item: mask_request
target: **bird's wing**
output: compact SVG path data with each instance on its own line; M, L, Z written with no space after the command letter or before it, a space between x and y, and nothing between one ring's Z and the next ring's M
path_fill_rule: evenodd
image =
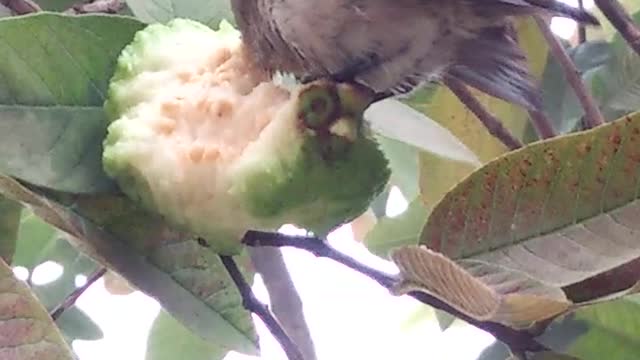
M541 96L529 72L526 57L517 43L512 37L508 27L497 27L488 29L480 33L478 37L468 41L460 47L453 65L448 68L447 75L457 79L481 91L491 95L523 106L533 110L539 110L542 105Z
M493 16L539 14L544 14L569 18L582 23L595 25L599 25L598 19L586 10L577 8L556 0L467 0L475 9L478 14L490 17Z

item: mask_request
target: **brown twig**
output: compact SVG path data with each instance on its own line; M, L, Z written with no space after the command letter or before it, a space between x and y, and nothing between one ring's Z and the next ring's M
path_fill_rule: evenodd
M572 87L585 112L585 118L587 125L591 128L596 127L605 123L603 116L590 93L582 81L580 73L571 59L563 47L544 20L536 15L535 19L542 34L549 45L551 52L563 68L566 79Z
M249 253L253 264L257 272L261 275L266 288L269 294L271 309L284 328L298 346L303 355L306 360L313 360L317 359L314 343L309 329L304 317L302 301L297 291L285 264L281 249L270 247L261 247L259 248L250 248Z
M317 256L331 259L358 272L367 276L386 288L391 290L396 284L398 280L395 276L390 275L368 266L334 249L326 242L319 238L307 236L292 236L276 233L250 231L245 234L243 241L246 245L254 247L268 246L277 247L292 247L305 250ZM410 292L409 295L421 302L449 313L491 334L515 351L529 352L536 352L548 350L545 346L536 341L532 335L525 331L519 331L498 323L479 321L464 314L435 297L423 292Z
M278 341L281 345L289 360L305 360L301 352L276 318L266 306L258 300L243 276L237 265L232 257L220 255L220 259L239 291L243 300L243 306L249 311L257 315L263 322L271 333Z
M76 289L70 294L66 297L64 301L55 308L50 313L51 318L55 321L68 309L75 304L78 298L92 285L107 272L107 268L101 268L91 275L89 277L84 285Z
M532 124L536 132L541 139L546 139L555 137L557 134L556 130L553 127L551 119L543 112L530 110L528 111L530 118Z
M113 14L117 13L124 8L124 2L120 0L97 0L88 2L85 1L75 4L64 12L67 13L76 14L95 13L104 13Z
M595 0L595 3L602 12L635 52L640 56L640 30L633 21L629 14L619 2L615 0Z
M0 0L0 3L12 11L16 15L23 15L31 13L38 12L42 10L39 5L32 0Z
M587 37L586 32L586 26L582 23L578 23L578 42L581 44L585 42L586 42ZM583 11L584 11L584 0L578 0L578 8Z
M460 81L454 78L448 76L444 78L444 83L458 98L482 123L486 127L490 134L499 140L512 151L523 146L522 142L518 139L494 116L485 109L482 104L478 101L464 84Z

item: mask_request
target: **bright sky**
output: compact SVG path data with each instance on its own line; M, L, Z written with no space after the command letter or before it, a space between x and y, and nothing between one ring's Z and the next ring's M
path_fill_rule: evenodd
M305 252L292 249L284 249L285 259L304 303L306 316L320 360L362 359L375 360L401 359L406 360L440 359L455 360L473 360L493 339L490 335L469 326L459 324L442 333L427 309L406 297L393 297L371 280L329 260L319 259ZM147 334L152 322L159 310L158 303L138 292L125 296L113 296L106 292L101 279L79 299L77 305L89 315L103 330L104 338L97 341L75 341L73 346L81 360L145 360ZM368 253L364 247L354 241L349 226L343 226L330 236L330 242L340 250L378 268L393 271L393 265ZM262 359L277 360L286 359L279 346L258 320L257 328L261 338ZM560 37L569 37L575 29L575 23L562 19L553 19L552 28ZM401 213L406 207L406 201L398 191L394 191L388 209L389 215ZM60 276L61 268L49 263L48 268L37 269L49 278ZM267 293L258 280L254 288L262 301L267 302ZM224 360L248 360L257 358L231 352ZM425 321L408 324L422 311ZM593 1L586 0L587 7L592 7ZM565 1L577 6L577 0Z

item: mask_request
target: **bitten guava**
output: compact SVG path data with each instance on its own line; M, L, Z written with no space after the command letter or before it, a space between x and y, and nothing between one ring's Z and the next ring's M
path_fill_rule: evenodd
M386 185L390 174L385 157L363 123L363 112L371 100L366 92L350 85L319 81L304 85L286 85L269 77L254 64L244 49L240 34L229 24L223 22L217 32L192 20L177 19L165 24L153 24L138 32L132 42L122 52L111 80L105 108L109 120L108 133L104 142L103 165L108 175L115 178L126 195L146 208L163 216L170 224L205 239L215 252L230 255L240 252L242 235L248 230L274 230L285 224L293 224L321 235L361 214Z

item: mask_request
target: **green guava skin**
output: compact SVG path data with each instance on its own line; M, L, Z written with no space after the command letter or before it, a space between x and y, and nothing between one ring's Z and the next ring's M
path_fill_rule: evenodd
M239 33L225 23L218 32L194 21L178 19L164 25L154 24L140 31L120 55L104 107L109 119L108 134L104 141L103 165L107 174L115 179L127 196L147 209L163 216L168 223L205 240L212 251L226 255L236 255L242 250L241 239L247 230L275 231L284 224L292 224L322 236L363 213L378 194L385 188L390 176L387 160L364 124L363 113L370 102L369 93L350 85L319 81L306 85L295 85L290 91L290 97L279 108L259 137L244 149L237 159L199 178L189 179L181 186L175 180L169 163L164 173L153 167L146 167L154 153L140 150L154 147L153 139L138 117L142 108L153 101L155 86L161 87L171 78L140 82L135 80L151 71L161 71L180 62L180 53L172 56L171 45L181 41L198 43L197 39L208 39L211 43L239 41ZM172 187L163 186L171 178Z

